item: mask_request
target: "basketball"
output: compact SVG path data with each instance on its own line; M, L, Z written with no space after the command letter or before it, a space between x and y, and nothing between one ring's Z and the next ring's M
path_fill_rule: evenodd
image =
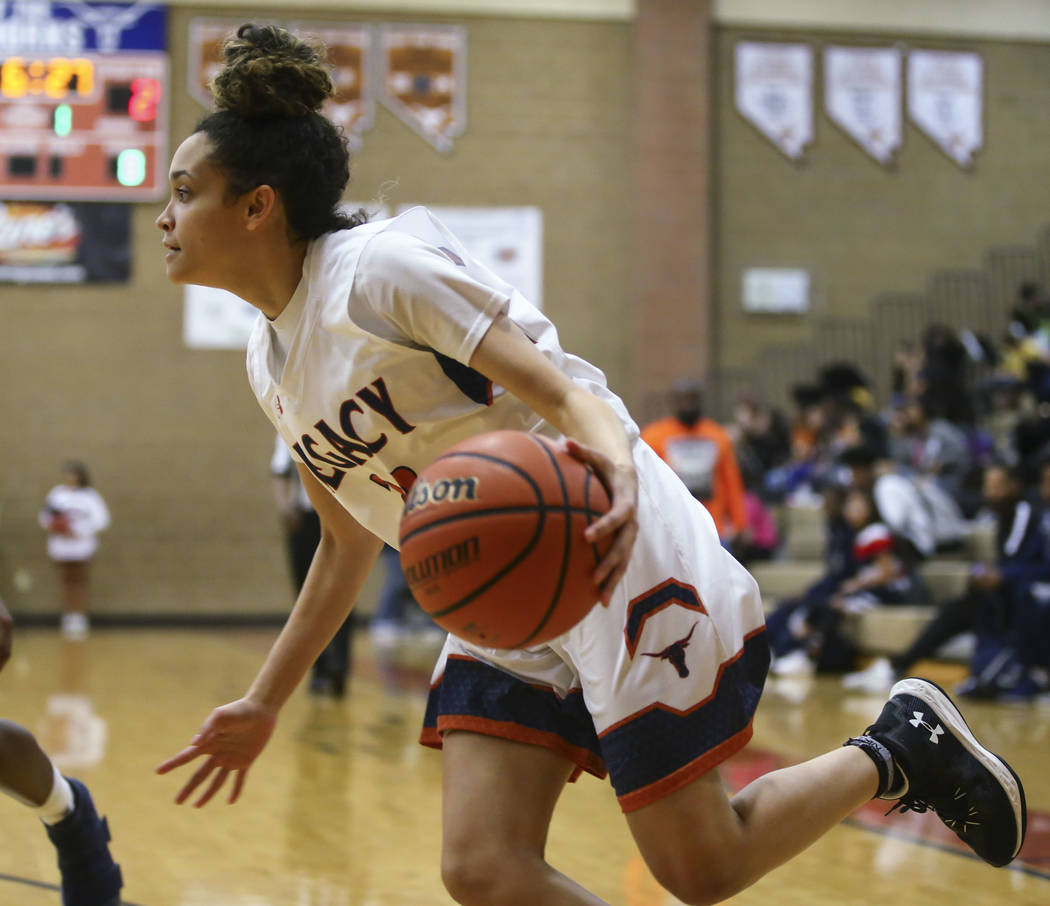
M421 607L445 630L465 640L488 647L508 649L543 643L575 626L598 601L591 574L605 552L584 540L584 529L609 509L610 499L593 469L568 454L563 445L536 434L506 430L480 434L448 449L421 472L408 493L400 524L401 562L408 585Z

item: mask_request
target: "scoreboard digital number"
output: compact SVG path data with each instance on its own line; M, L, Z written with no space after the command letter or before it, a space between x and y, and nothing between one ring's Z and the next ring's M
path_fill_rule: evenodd
M168 141L169 67L166 53L123 51L109 54L84 53L73 56L8 55L0 61L0 197L12 199L137 201L158 199L166 193Z
M167 5L156 0L0 0L0 199L18 201L101 201L126 202L159 200L166 194L169 106L169 60L167 52Z

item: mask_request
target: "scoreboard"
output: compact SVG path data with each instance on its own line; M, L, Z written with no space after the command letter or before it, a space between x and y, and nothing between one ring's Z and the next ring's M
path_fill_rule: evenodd
M15 2L6 4L8 16L0 20L0 199L137 201L156 200L166 195L168 155L169 61L164 48L164 7L146 4Z

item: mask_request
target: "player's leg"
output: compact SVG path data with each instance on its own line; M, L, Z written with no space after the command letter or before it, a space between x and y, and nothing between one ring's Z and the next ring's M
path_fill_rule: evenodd
M903 810L932 811L983 859L1000 867L1013 859L1022 845L1027 824L1023 786L1007 763L981 746L954 704L939 686L911 677L896 684L879 718L859 737L849 740L843 748L761 777L728 799L714 771L689 785L628 815L629 825L648 864L662 884L687 904L716 903L743 889L808 846L873 795L898 800Z
M57 561L62 593L62 633L67 639L77 640L85 638L89 629L89 621L87 615L87 596L89 561Z
M61 775L28 730L7 721L0 721L0 789L31 808L44 823L49 837L56 847L62 880L63 906L117 906L122 882L119 866L114 863L108 848L109 834L107 822L98 816L87 788L79 781Z
M554 807L575 766L564 757L544 747L463 731L446 732L443 742L443 826L442 877L451 896L462 906L601 906L602 901L553 868L544 860L547 835Z
M813 760L764 775L729 799L716 769L704 775L691 784L627 815L629 826L650 869L663 887L686 904L716 903L726 899L802 851L875 794L878 781L875 765L862 751L851 747L832 752Z

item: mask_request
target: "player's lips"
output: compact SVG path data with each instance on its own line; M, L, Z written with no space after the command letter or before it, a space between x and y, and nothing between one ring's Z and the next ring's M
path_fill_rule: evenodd
M170 260L175 254L181 250L178 246L167 244L169 243L163 243L163 247L168 251L165 256L165 260Z

